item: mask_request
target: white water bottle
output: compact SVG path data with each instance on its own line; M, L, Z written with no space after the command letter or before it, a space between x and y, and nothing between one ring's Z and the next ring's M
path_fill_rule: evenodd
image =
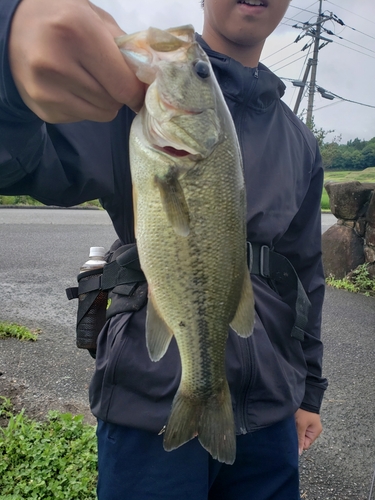
M105 254L105 250L104 247L90 247L89 258L81 267L80 269L80 273L92 270L97 269L103 268L106 263L105 259L104 258Z

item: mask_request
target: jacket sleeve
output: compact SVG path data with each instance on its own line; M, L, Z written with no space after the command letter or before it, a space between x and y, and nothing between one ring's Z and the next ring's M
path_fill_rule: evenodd
M28 194L48 205L71 206L85 201L110 195L113 191L113 172L110 133L111 124L96 123L87 121L68 125L49 125L40 120L23 102L15 86L10 69L8 53L8 40L12 16L20 0L0 0L0 62L1 66L0 79L0 194Z
M322 377L322 366L323 346L321 340L322 307L324 298L325 282L321 257L321 196L323 185L323 170L321 157L316 144L315 163L312 169L311 181L301 206L284 236L275 246L275 250L286 256L292 263L302 283L311 303L308 324L306 328L304 340L302 346L308 370L306 381L305 394L301 408L315 413L319 412L325 390L328 384L326 379Z

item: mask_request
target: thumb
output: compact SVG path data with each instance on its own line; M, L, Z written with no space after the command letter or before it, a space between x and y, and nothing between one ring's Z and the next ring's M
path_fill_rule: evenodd
M90 6L102 20L114 38L121 36L122 35L126 33L120 28L120 27L112 16L107 12L101 8L90 2Z

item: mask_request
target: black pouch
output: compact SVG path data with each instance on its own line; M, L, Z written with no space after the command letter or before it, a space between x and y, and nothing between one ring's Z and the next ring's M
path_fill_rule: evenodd
M88 349L92 355L96 348L97 338L106 321L106 312L108 293L100 288L101 283L103 268L100 268L81 273L77 276L78 286L66 289L66 293L69 300L77 297L79 301L78 304L76 328L76 344L78 348Z
M108 293L99 288L100 279L104 269L97 269L95 270L82 273L77 276L78 286L78 304L76 334L76 344L78 348L89 349L96 349L97 338L106 321L106 312Z
M77 315L76 338L76 345L80 348L88 349L91 355L95 357L97 338L106 321L115 315L125 312L133 312L142 308L147 301L147 283L144 275L140 267L136 244L121 245L118 239L112 246L106 258L108 262L103 268L80 273L77 277L78 287L65 289L69 300L75 298L79 299Z

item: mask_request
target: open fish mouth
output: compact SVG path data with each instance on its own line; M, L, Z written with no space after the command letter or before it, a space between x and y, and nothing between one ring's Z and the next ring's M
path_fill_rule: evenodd
M177 149L171 146L165 146L161 148L157 148L171 156L178 158L185 157L191 155L191 153L185 150Z

